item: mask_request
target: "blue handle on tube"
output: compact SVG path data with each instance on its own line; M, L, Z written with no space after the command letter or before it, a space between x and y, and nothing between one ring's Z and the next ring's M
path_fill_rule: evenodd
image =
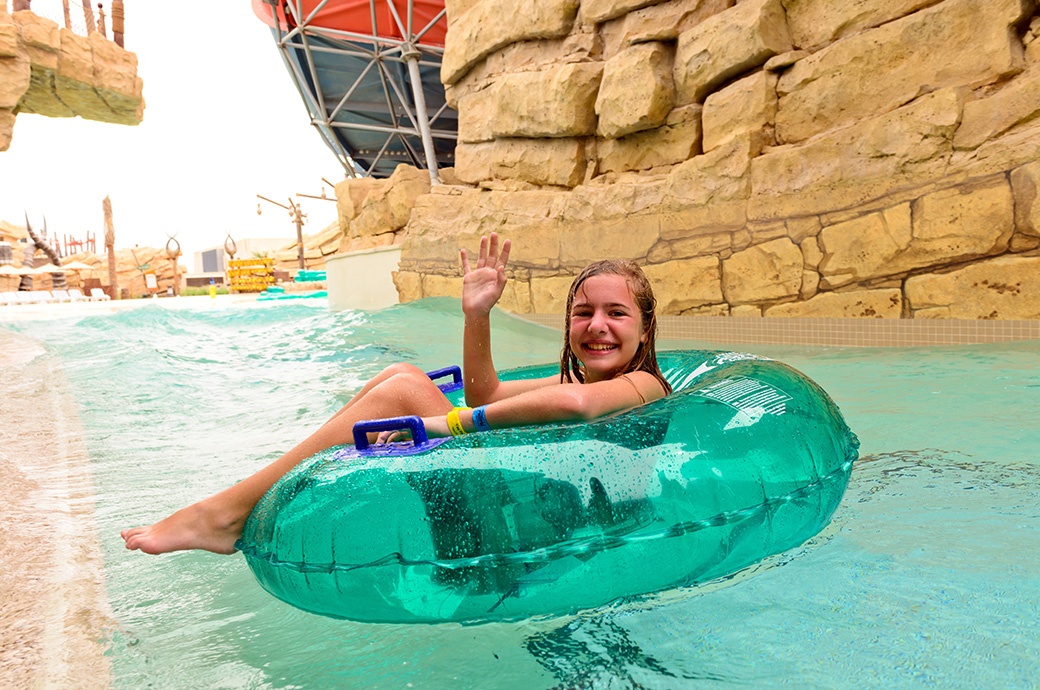
M402 416L372 420L364 420L356 423L353 427L353 435L356 448L360 451L367 450L370 446L367 434L385 431L393 431L408 428L412 435L413 445L417 447L427 443L428 439L424 424L419 416Z
M427 376L432 380L451 375L453 380L449 383L438 384L438 388L445 394L457 391L463 388L462 372L459 366L455 365L427 372Z

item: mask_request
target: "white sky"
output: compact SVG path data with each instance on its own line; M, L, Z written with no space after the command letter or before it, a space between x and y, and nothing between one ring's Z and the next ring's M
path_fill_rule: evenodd
M175 234L184 254L181 263L191 266L193 252L222 244L228 231L237 240L249 237L282 237L295 240L295 228L286 211L256 198L257 193L284 203L297 193L321 194L322 176L334 184L345 177L341 166L310 123L307 111L280 57L270 30L253 14L248 0L180 4L138 0L126 0L125 47L137 54L146 104L143 123L137 127L25 114L17 116L10 148L0 154L0 219L23 226L26 211L34 228L40 227L45 214L51 235L69 234L83 240L87 229L97 233L98 249L103 252L103 197L112 199L117 248L137 245L164 248L168 234ZM335 202L300 198L307 217L304 234L315 234L336 219ZM61 17L61 2L35 0L33 10L52 19Z

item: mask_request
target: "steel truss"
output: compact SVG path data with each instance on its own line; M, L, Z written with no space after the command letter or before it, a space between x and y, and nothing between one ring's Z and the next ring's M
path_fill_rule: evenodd
M276 18L281 8L287 20L284 25L276 20L272 31L285 64L306 105L313 124L350 176L388 177L400 162L427 168L434 183L438 182L437 167L452 166L457 135L457 113L448 107L439 74L444 47L422 43L424 36L439 23L442 31L446 18L444 9L419 27L412 0L407 0L403 13L392 0L368 0L372 34L318 26L321 12L331 1L323 0L306 13L303 0L264 0ZM378 35L377 13L388 11L401 38Z

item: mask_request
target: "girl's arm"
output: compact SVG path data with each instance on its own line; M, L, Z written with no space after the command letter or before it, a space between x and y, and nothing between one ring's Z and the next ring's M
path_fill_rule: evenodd
M610 380L588 384L568 383L547 385L487 404L484 410L486 421L492 429L561 422L590 420L635 407L662 397L665 393L659 382L651 374L639 371ZM445 436L450 434L445 416L423 418L430 436ZM468 433L476 430L472 411L464 411L459 413L462 426Z
M464 276L463 285L462 306L465 319L463 343L463 376L465 395L468 404L475 406L485 404L555 383L556 379L552 376L544 379L507 382L499 381L492 359L490 323L490 311L500 298L506 283L505 271L512 243L508 239L503 241L500 248L498 235L492 232L489 237L481 237L479 253L475 266L471 268L466 249L460 250Z

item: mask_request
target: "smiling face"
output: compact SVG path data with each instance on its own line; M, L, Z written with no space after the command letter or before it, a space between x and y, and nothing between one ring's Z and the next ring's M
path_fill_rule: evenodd
M575 292L570 312L568 337L571 351L582 364L585 382L608 380L625 370L647 337L640 311L636 304L627 278L620 275L604 273L591 276L584 280Z

